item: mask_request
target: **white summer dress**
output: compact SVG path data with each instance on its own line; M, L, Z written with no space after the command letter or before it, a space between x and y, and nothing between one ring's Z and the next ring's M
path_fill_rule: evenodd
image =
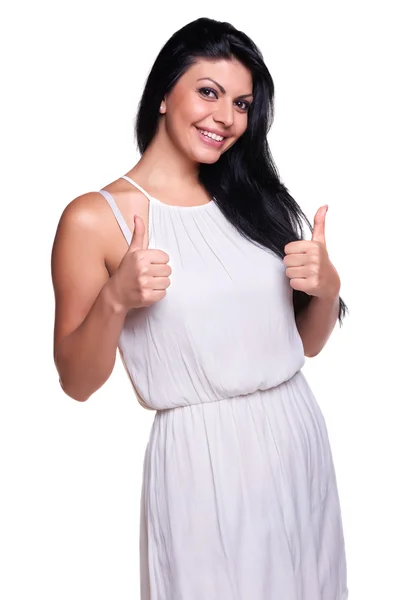
M129 177L122 176L149 199L149 248L161 249L169 255L172 274L165 298L149 307L129 311L119 340L119 351L141 405L156 411L144 457L141 509L140 551L141 600L348 600L345 548L335 471L324 417L301 369L305 362L304 349L295 322L291 289L283 261L267 249L245 239L220 211L215 201L194 207L172 206L155 199ZM129 245L133 236L110 193L100 190L111 208Z

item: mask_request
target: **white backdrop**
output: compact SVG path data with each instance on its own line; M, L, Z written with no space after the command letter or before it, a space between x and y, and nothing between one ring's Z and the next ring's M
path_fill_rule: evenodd
M159 50L174 31L200 15L228 21L251 36L260 48L276 85L276 117L268 139L282 179L311 220L320 205L329 203L325 232L329 254L342 279L341 294L351 310L341 329L338 324L325 348L303 368L325 416L335 462L346 539L350 600L399 599L400 581L398 576L400 524L398 405L400 399L398 378L399 338L397 285L399 198L398 174L399 148L398 33L393 4L342 0L332 3L311 0L231 3L205 0L199 5L171 0L165 3L102 2L86 0L53 3L39 0L16 4L2 18L1 164L2 336L0 442L0 597L5 600L38 598L42 600L139 599L139 509L143 457L154 414L139 406L119 358L110 380L84 404L73 400L61 391L52 356L54 301L50 273L50 254L57 224L64 206L78 195L103 187L130 169L138 159L133 136L133 122L144 81Z

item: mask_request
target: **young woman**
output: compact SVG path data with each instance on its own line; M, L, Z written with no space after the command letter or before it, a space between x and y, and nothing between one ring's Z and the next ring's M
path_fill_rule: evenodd
M317 211L313 228L278 176L266 138L273 116L274 83L257 46L243 33L227 23L201 18L178 30L161 49L147 80L137 116L136 132L141 158L127 174L100 190L77 197L63 210L51 255L56 304L54 354L62 388L72 398L85 402L111 376L118 348L142 406L156 411L144 461L140 539L142 600L342 600L348 598L344 541L335 472L324 417L301 370L306 357L316 356L325 345L338 319L341 324L347 308L339 295L340 279L328 256L324 232L326 205ZM302 220L312 229L312 240L304 240Z

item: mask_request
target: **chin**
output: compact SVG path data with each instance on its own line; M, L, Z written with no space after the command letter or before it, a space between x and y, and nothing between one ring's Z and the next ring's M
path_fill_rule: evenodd
M196 162L206 164L213 164L217 162L224 151L220 150L208 151L206 150L204 151L196 149L190 153L192 159Z
M216 163L219 159L222 153L217 153L219 154L213 157L212 156L208 157L204 156L205 155L197 157L197 162L204 164L212 164Z

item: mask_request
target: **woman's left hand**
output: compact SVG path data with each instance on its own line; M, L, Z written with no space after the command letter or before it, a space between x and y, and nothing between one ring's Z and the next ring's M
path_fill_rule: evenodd
M311 241L301 240L288 243L284 248L285 256L283 261L287 268L286 275L290 280L290 284L292 288L320 298L334 299L338 296L340 288L340 278L328 255L325 237L325 221L328 205L325 205L319 208L314 218L314 227Z

